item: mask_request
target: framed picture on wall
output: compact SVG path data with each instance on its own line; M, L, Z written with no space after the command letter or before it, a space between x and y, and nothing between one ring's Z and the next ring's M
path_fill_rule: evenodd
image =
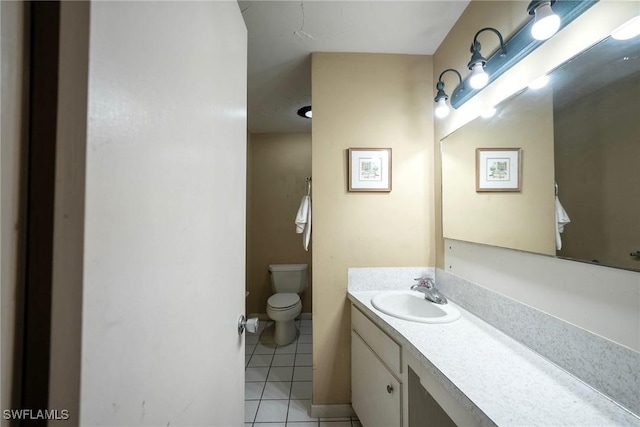
M522 171L522 148L476 148L476 192L499 192L512 191L516 192L521 191Z
M392 161L391 148L348 148L348 192L390 192L392 184Z

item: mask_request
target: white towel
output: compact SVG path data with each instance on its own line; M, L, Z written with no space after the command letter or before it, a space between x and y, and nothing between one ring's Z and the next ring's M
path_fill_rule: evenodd
M297 212L295 221L296 229L296 233L303 234L303 247L307 252L309 244L311 232L311 199L309 195L305 195L302 199L299 208Z
M555 198L555 206L556 228L556 249L561 251L562 243L560 233L563 233L565 225L571 221L567 213L560 202L557 195Z

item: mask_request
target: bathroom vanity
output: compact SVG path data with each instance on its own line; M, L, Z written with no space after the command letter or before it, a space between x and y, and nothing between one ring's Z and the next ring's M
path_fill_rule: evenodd
M427 324L404 320L378 311L371 303L371 299L386 288L373 285L367 290L350 288L347 295L351 303L352 406L365 427L384 426L401 426L405 427L462 425L466 426L563 425L640 426L639 418L581 381L462 308L460 318L452 322Z
M408 426L413 427L424 426L445 427L458 425L473 426L481 425L441 387L435 379L409 351L391 338L364 315L356 306L352 305L351 313L352 323L351 335L352 367L352 405L364 426Z

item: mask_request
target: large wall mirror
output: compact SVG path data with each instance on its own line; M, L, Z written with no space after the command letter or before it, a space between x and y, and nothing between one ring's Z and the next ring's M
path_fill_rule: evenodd
M605 39L566 62L549 74L548 85L538 89L528 88L502 102L493 117L475 119L442 140L443 220L443 237L521 250L640 271L640 207L640 35L628 40ZM478 148L521 148L521 191L476 192L477 164L476 152ZM568 215L569 222L558 230L557 213ZM492 159L493 166L500 168L500 159ZM503 174L495 174L496 179L505 179ZM491 170L491 164L481 170Z

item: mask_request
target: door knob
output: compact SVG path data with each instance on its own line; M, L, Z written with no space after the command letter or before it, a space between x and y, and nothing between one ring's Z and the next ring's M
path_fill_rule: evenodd
M389 394L391 394L393 391L393 387L391 385L387 385L386 389Z
M238 321L238 334L241 336L245 329L250 333L256 333L258 329L259 323L258 318L254 318L246 319L244 315L241 315Z

